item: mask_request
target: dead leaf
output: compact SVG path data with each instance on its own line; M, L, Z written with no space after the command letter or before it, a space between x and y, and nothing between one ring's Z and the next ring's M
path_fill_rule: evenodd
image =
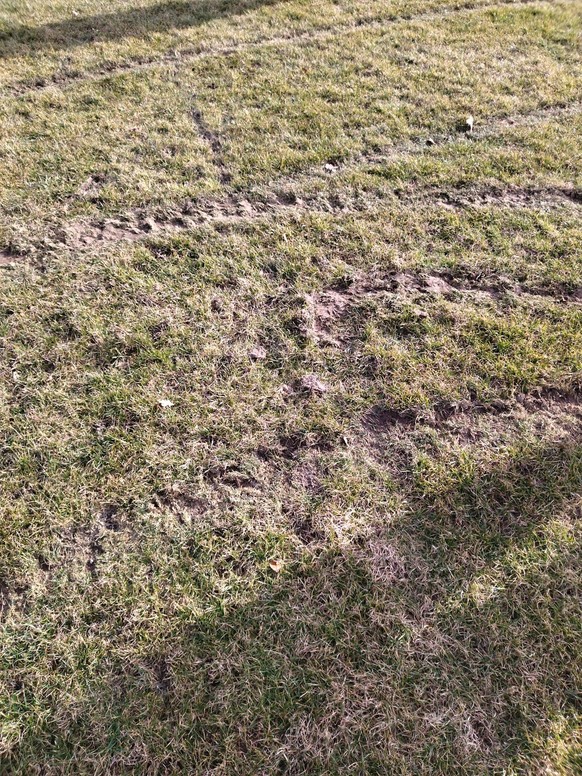
M269 566L274 573L279 573L282 571L283 567L283 563L282 561L277 559L272 559L274 560L269 561Z

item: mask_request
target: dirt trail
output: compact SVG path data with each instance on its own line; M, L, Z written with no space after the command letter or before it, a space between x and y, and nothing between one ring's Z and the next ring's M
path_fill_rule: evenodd
M178 209L167 210L165 215L152 215L145 211L134 211L120 217L96 221L79 221L64 227L56 241L71 248L91 247L98 243L106 243L144 239L155 234L160 236L190 229L206 224L229 225L258 219L284 217L309 213L349 213L364 212L387 200L387 196L368 194L364 196L357 194L305 196L305 198L292 194L270 192L262 199L252 201L244 196L230 195L226 198L188 203ZM437 190L417 191L408 196L402 195L397 198L399 202L439 202L451 208L483 207L493 205L500 207L530 207L546 209L562 206L580 207L582 197L577 190L553 187L531 189L523 187L494 188L488 186L463 190Z
M370 435L380 435L389 433L396 427L410 427L418 425L426 425L438 430L467 431L473 430L475 419L481 416L500 417L507 423L526 419L530 421L554 421L568 426L573 434L582 437L582 395L579 390L561 390L552 387L535 390L526 394L518 394L511 400L492 400L490 403L466 400L438 403L432 407L420 408L412 408L400 411L381 404L371 407L361 419L362 428Z
M392 198L399 203L420 204L427 202L440 203L445 207L459 209L495 206L509 208L522 207L548 210L558 207L581 207L582 193L574 187L552 186L540 187L489 185L450 189L418 186L406 192L376 193L349 190L334 192L333 182L339 174L426 152L425 144L407 142L381 153L362 154L337 165L325 165L293 175L276 178L267 184L213 198L206 198L168 206L163 211L142 209L125 212L115 217L96 219L82 219L52 227L32 252L49 250L64 246L73 249L92 248L102 244L146 239L154 235L163 236L208 224L224 227L257 219L291 217L309 213L347 213L365 212ZM555 106L509 117L501 117L476 130L469 142L494 136L505 127L529 126L547 118L566 119L580 113L581 105L577 102L563 106ZM226 187L231 175L223 162L221 139L207 127L199 111L193 108L193 119L200 134L211 149L219 178ZM0 248L0 266L10 265L27 257L15 255L7 248ZM308 190L321 182L326 190L314 194ZM457 134L444 140L443 144L460 140Z

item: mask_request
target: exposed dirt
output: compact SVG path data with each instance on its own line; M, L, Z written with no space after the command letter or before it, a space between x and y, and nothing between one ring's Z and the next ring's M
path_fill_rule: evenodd
M542 423L555 423L568 428L582 437L582 392L575 390L562 392L556 389L549 388L526 394L519 394L511 401L494 400L487 403L465 400L437 404L426 408L411 408L400 411L385 405L376 405L366 412L362 419L362 426L368 434L377 435L390 434L395 427L412 427L425 425L443 431L452 432L459 436L470 439L477 427L474 419L484 415L501 418L506 425L536 416L536 420Z
M329 451L333 446L330 440L314 434L307 434L298 432L287 434L282 434L279 438L279 444L276 453L285 459L290 460L296 460L300 452L313 450L324 451Z
M582 288L569 289L561 288L538 288L526 286L503 276L490 276L485 279L474 277L457 277L448 272L401 271L379 276L362 276L354 280L341 290L332 288L306 295L305 335L316 343L339 347L345 339L341 332L341 322L351 308L366 300L419 294L454 299L465 294L475 298L497 301L508 295L526 298L547 297L556 302L561 301L577 304L582 300ZM427 313L420 309L419 315Z
M324 342L335 345L340 343L332 334L334 322L341 316L350 303L350 299L346 295L333 290L312 294L306 296L307 311L306 335L317 342Z
M0 249L0 268L9 268L18 262L19 258L6 250Z
M512 403L508 403L505 411L491 412L486 415L468 412L452 415L441 422L440 429L456 438L458 443L471 446L483 439L487 441L493 434L499 441L519 428L528 428L535 434L550 435L555 439L580 439L582 435L582 403L580 395L572 394L563 396L521 395Z
M325 383L315 374L311 373L302 376L299 381L297 387L299 391L307 395L323 395L329 391L329 386Z
M158 526L161 531L172 533L176 530L181 530L185 528L205 528L211 525L214 527L216 522L209 512L211 505L206 496L192 493L191 490L177 484L174 488L155 496L148 508L158 517Z
M475 275L457 276L444 270L440 272L404 272L397 274L395 278L399 290L409 292L415 291L432 295L453 298L458 295L466 294L496 300L508 295L512 295L516 297L550 297L553 301L563 300L575 303L580 300L582 288L550 287L537 287L519 283L506 276L498 275L492 275L485 277Z
M291 192L266 193L251 200L244 196L229 195L222 199L210 199L185 203L180 209L168 209L163 212L132 211L122 217L93 221L80 221L69 224L53 235L53 239L72 248L81 248L103 242L136 241L156 234L166 234L191 229L204 224L234 224L258 218L273 217L311 212L333 213L362 212L372 207L383 199L378 196L345 195L341 198L320 195L302 198ZM511 207L518 206L544 208L565 205L581 206L581 193L574 189L486 189L416 192L413 196L399 199L410 201L434 199L450 207L460 208L492 205ZM426 280L433 283L433 291L447 292L443 280Z
M99 557L103 554L104 550L100 533L100 526L96 526L77 530L72 538L72 546L71 550L75 560L84 564L87 570L92 576L96 576L98 572L97 566Z
M237 488L255 488L259 486L259 482L250 474L241 469L237 464L231 463L213 463L208 466L204 472L204 480L214 485L225 485Z
M387 407L383 405L376 405L369 410L364 416L362 420L362 424L365 429L375 434L383 434L388 432L395 426L414 426L421 416L419 410L403 410L401 411Z
M120 530L121 526L119 518L119 511L118 507L112 504L106 504L102 509L99 516L105 528L108 530L116 532Z
M29 589L28 586L20 584L12 587L4 583L0 583L0 622L3 622L11 612L18 612L25 611L27 607Z
M52 236L55 241L75 249L92 246L98 243L109 243L123 241L136 241L157 234L161 235L191 229L204 224L235 224L252 219L273 216L283 212L287 213L311 211L316 212L334 212L338 210L345 211L348 206L338 206L324 197L313 198L309 202L289 194L268 194L261 200L251 201L243 196L237 197L230 195L222 199L210 199L185 203L180 209L167 209L162 213L153 214L142 210L130 212L121 217L105 219L98 221L78 221L67 225Z
M457 208L470 207L485 207L491 205L498 207L532 207L538 209L550 209L558 205L566 203L582 204L582 191L573 187L548 187L540 188L491 186L477 189L457 190L452 192L446 191L440 194L436 193L436 197L448 206Z
M291 471L290 480L292 486L305 491L311 495L317 495L323 493L323 488L321 478L321 464L318 460L317 455L308 455L306 459L296 465Z

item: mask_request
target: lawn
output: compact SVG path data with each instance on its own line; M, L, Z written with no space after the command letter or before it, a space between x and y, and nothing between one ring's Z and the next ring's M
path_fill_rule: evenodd
M0 767L1 775L398 776L575 776L582 768L582 530L582 70L580 5L574 0L76 0L3 0L0 9Z

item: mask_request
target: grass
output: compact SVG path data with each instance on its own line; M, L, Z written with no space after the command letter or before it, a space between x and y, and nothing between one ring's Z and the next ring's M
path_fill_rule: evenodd
M578 10L574 3L316 2L44 2L4 3L1 13L0 195L0 456L0 774L75 774L576 774L580 766L580 531L582 468L580 392L582 353Z
M292 36L345 29L362 24L393 24L417 14L440 14L442 9L471 8L489 5L487 0L460 0L449 6L438 0L354 0L338 3L331 0L318 0L308 3L303 0L239 0L235 2L208 0L194 4L181 0L170 2L146 0L135 7L130 0L116 0L114 5L105 1L82 0L72 5L68 1L23 5L15 0L7 0L0 11L0 28L5 56L1 65L0 76L6 83L43 83L92 72L96 69L154 60L168 55L204 52L240 44L254 44Z

